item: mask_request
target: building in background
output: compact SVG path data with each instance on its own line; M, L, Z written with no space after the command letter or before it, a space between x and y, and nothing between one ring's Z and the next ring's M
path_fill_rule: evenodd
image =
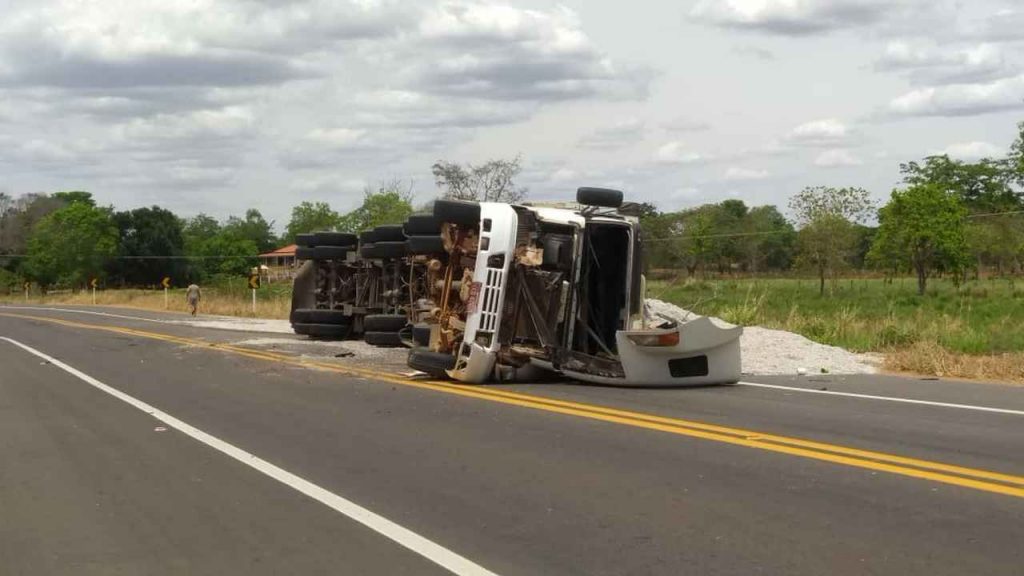
M291 244L260 255L258 257L260 261L260 270L268 282L288 280L293 279L297 270L297 264L296 253L297 245Z

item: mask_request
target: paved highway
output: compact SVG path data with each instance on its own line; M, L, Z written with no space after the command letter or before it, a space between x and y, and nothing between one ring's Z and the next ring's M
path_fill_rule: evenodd
M118 316L0 307L0 574L974 574L1022 574L1024 555L1024 387L880 377L759 378L738 386L667 390L626 390L559 383L474 387L408 379L397 366L368 366L237 344L255 335L169 324L160 313L105 310Z

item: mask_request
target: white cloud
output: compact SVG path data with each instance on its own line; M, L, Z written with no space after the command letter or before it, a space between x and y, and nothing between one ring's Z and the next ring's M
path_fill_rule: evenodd
M989 142L979 141L953 143L937 153L947 155L955 159L970 161L974 161L983 158L999 157L1005 154L1006 150Z
M689 164L703 162L709 160L709 158L698 153L685 149L684 144L679 141L671 141L664 144L657 149L654 155L655 160L660 163L669 164Z
M848 140L852 134L851 129L839 119L829 118L804 123L794 128L789 134L787 139L796 144L812 146L835 146Z
M857 27L875 23L885 18L891 3L880 0L699 0L690 12L692 18L725 27L752 30L782 35L803 36L837 29Z
M856 166L862 165L864 163L848 151L841 149L831 149L823 152L816 157L814 164L820 167L833 167Z
M961 84L939 87L929 87L911 91L891 101L888 106L888 111L894 115L907 116L970 116L1024 107L1024 74L987 83Z
M723 177L725 181L752 181L767 179L771 174L766 170L760 170L734 166L727 169Z
M875 62L876 70L902 72L907 74L911 80L917 83L947 84L983 81L1008 76L1011 69L1003 50L998 44L984 43L966 47L942 46L929 42L912 42L904 40L890 41L886 46L883 55Z

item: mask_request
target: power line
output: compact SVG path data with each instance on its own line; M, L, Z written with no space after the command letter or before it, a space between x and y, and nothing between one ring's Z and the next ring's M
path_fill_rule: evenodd
M112 256L107 259L114 260L193 260L216 259L253 259L258 257L256 256L224 255L186 256L179 255L163 256L148 256L127 255L123 256ZM7 258L29 258L28 254L0 254L0 259Z

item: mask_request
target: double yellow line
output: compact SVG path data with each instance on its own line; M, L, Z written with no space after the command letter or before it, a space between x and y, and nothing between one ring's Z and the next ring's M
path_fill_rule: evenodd
M876 471L885 472L1016 497L1024 498L1024 477L831 444L737 428L666 417L495 389L484 386L468 386L439 381L413 379L356 367L306 360L282 354L123 327L83 323L47 317L3 313L4 316L49 322L70 327L111 332L183 345L206 348L286 365L318 369L401 385L600 421L802 457Z

